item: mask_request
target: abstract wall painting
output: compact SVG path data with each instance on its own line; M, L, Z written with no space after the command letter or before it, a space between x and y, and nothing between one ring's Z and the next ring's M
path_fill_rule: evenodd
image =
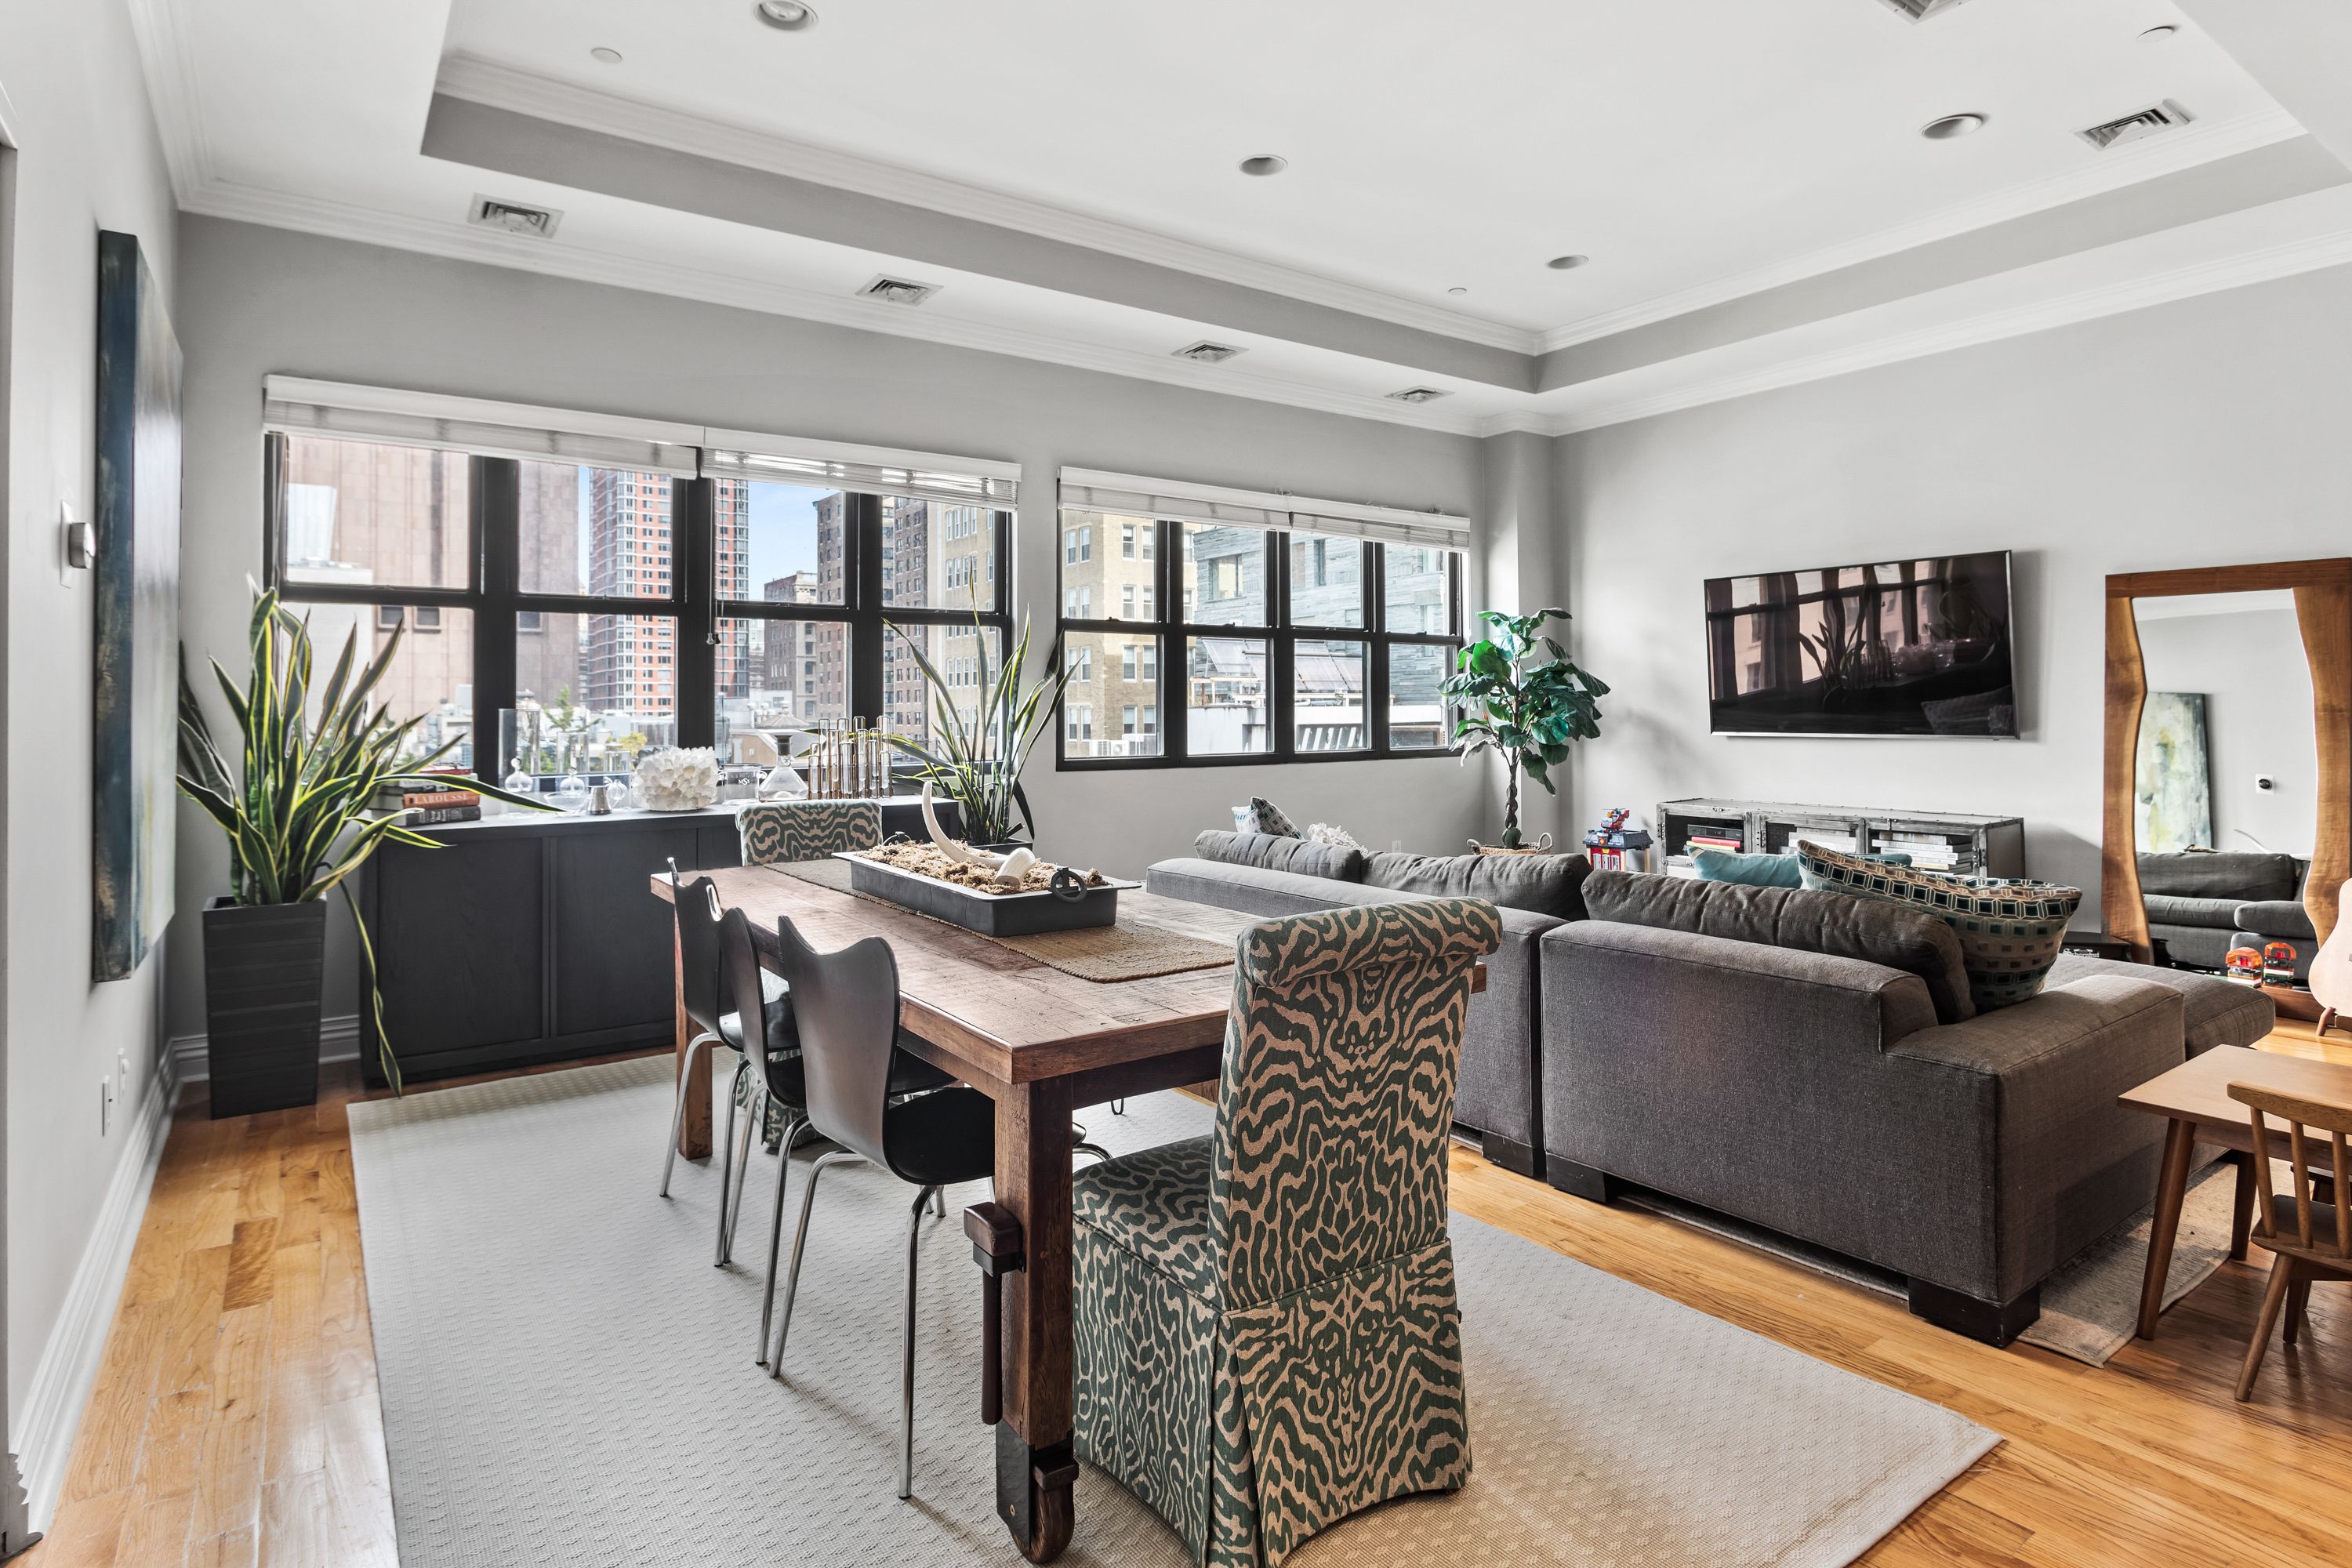
M2201 693L2148 692L2142 713L2135 764L2137 844L2141 853L2165 853L2213 845L2210 785L2205 695Z
M95 523L94 905L91 972L94 982L127 978L137 970L173 914L182 442L182 357L158 288L134 236L103 231L99 236L98 384Z

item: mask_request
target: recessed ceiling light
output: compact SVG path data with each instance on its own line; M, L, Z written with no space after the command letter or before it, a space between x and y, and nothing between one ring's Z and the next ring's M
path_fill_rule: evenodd
M1565 270L1580 268L1587 264L1591 258L1587 256L1579 254L1570 254L1555 257L1547 262L1546 266L1551 269Z
M611 65L621 63L624 58L621 52L608 47L599 47L590 49L591 57L601 63Z
M1980 113L1968 112L1941 117L1921 127L1920 134L1929 140L1945 140L1961 138L1974 133L1985 125L1988 117Z
M2179 30L2179 26L2172 24L2161 24L2146 29L2138 36L2144 40L2159 41L2170 38L2176 36Z
M1466 295L1469 291L1467 288L1463 286L1454 286L1447 289L1446 292L1452 296L1460 296Z
M1244 159L1237 165L1242 173L1254 176L1270 176L1283 172L1287 166L1287 159L1273 154L1258 154Z
M758 0L753 9L758 18L770 26L787 31L803 30L814 25L817 18L815 9L804 0Z

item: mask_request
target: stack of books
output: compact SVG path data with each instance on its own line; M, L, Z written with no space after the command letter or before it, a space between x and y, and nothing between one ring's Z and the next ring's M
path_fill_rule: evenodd
M379 793L373 804L376 810L403 813L403 826L427 826L478 820L481 817L480 797L470 791L460 789L426 789L411 786L405 789L387 789Z
M1743 834L1738 829L1719 827L1709 825L1696 825L1687 831L1685 853L1694 853L1701 849L1716 849L1739 852L1745 849Z
M1907 854L1914 867L1923 869L1945 872L1958 870L1973 870L1973 856L1964 856L1961 850L1946 839L1903 839L1889 838L1874 846L1881 852Z

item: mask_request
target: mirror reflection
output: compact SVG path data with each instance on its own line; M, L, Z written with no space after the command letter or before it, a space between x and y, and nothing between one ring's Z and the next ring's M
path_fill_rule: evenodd
M2132 603L2147 687L2135 754L2135 831L2142 899L2159 963L2223 972L2233 949L2273 950L2274 965L2304 979L2317 942L2301 900L2315 836L2317 765L2312 682L2291 591L2144 597Z

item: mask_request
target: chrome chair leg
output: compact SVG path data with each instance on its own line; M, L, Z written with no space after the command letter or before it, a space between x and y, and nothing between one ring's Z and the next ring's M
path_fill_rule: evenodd
M740 1142L735 1152L736 1179L734 1195L726 1221L726 1234L721 1263L731 1262L732 1246L740 1223L740 1212L748 1186L751 1168L751 1152L758 1130L764 1126L769 1098L765 1087L755 1075L746 1098L745 1115Z
M730 1250L730 1183L737 1162L735 1146L737 1142L738 1096L731 1088L728 1097L728 1110L725 1134L719 1146L722 1157L721 1187L719 1196L714 1257L714 1267L724 1267ZM749 1067L748 1059L739 1059L736 1076L738 1089Z
M1073 1153L1085 1153L1092 1155L1099 1162L1108 1162L1112 1157L1108 1152L1097 1145L1088 1142L1078 1142L1073 1145Z
M1113 1099L1109 1103L1109 1108L1115 1116L1124 1116L1126 1112L1126 1099Z
M822 1171L837 1163L862 1158L853 1152L843 1151L824 1155L813 1164L804 1190L787 1279L774 1354L769 1363L772 1378L781 1379L782 1358L788 1336L815 1190Z
M697 1051L706 1052L724 1043L719 1036L703 1033L688 1043L685 1068L679 1075L674 1107L673 1121L666 1152L662 1178L658 1192L659 1195L667 1196L672 1172L682 1131L684 1108L688 1081L692 1076Z
M797 1136L807 1124L804 1117L795 1116L787 1120L782 1129L777 1193L774 1199L756 1365L767 1365L769 1336L772 1321L778 1264L781 1251L781 1227L788 1183L790 1153Z
M919 1222L927 1204L938 1194L937 1187L919 1190L910 1209L906 1265L902 1336L902 1389L900 1459L898 1495L903 1500L911 1493L912 1426L915 1382L915 1344Z
M934 1217L943 1219L947 1216L943 1188L934 1187L931 1192L930 1203Z

